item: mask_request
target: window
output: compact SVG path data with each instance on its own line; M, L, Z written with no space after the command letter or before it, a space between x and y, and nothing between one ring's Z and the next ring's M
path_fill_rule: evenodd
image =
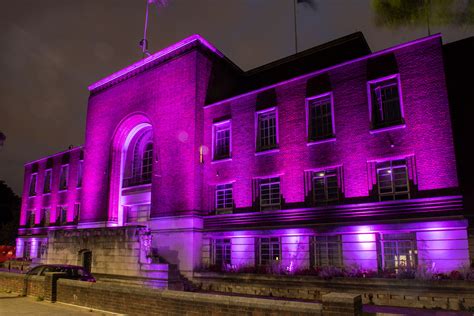
M407 164L406 159L402 159L398 160L394 160L376 163L378 193L380 201L408 199L410 198L409 187L409 182Z
M60 180L59 189L62 190L66 190L68 185L68 165L63 165L61 168L60 176Z
M214 134L213 155L214 153L213 159L218 160L232 157L231 156L231 121L224 121L226 122L221 122L213 125Z
M279 237L273 237L269 238L260 238L259 249L259 265L266 265L270 264L275 261L281 260L281 243Z
M274 178L261 179L259 184L260 190L260 210L273 210L281 208L281 204L280 181L280 177L272 177Z
M50 210L47 208L41 210L41 226L45 227L49 226L50 222Z
M142 159L142 167L141 174L143 179L146 183L150 183L151 182L152 174L153 154L153 142L152 144L151 142L146 144L143 154Z
M229 239L216 239L212 241L212 263L218 267L221 267L225 265L231 264L231 240Z
M27 241L25 241L23 245L23 258L30 258L31 248L31 242Z
M386 79L381 79L369 82L368 84L370 92L370 97L369 101L370 107L372 128L374 129L403 124L403 118L400 97L399 77L397 76L392 76Z
M140 204L142 205L137 205L125 206L126 217L127 219L127 223L130 223L145 222L149 220L150 208L150 204Z
M77 186L78 188L82 187L83 171L83 161L79 161L77 175Z
M315 267L325 267L329 266L340 267L343 265L342 254L342 247L341 238L339 234L334 236L315 236L313 240L313 250L314 256L313 260Z
M310 99L307 101L308 107L307 111L308 119L308 141L316 141L330 138L334 137L333 111L332 98L332 94L328 94Z
M233 209L233 192L232 183L227 184L217 185L216 184L215 197L215 206L217 213L222 212L228 211Z
M394 270L397 272L401 269L415 269L417 266L417 259L416 236L414 233L401 233L399 234L383 234L382 244L384 269L389 270Z
M35 196L36 194L36 190L37 174L35 173L36 174L32 174L30 178L29 195L30 196Z
M62 226L67 224L67 208L64 206L58 206L57 211L58 209L58 219L59 225L63 225Z
M74 221L76 224L79 220L80 216L80 203L75 203L74 206Z
M43 247L44 249L43 243L42 241L38 241L37 243L37 247L36 252L37 250L36 258L40 258L42 257Z
M257 151L263 151L277 148L278 144L277 127L277 110L274 108L272 109L257 113L257 123L258 121L257 130Z
M330 202L339 201L339 196L340 188L338 176L338 168L332 168L330 169L315 171L312 172L312 184L313 202L316 204L325 204Z
M35 223L35 212L33 211L27 211L26 214L26 226L29 227L34 227Z
M51 182L52 176L51 178L52 171L53 170L49 169L45 171L44 185L43 192L46 193L50 193L51 191Z

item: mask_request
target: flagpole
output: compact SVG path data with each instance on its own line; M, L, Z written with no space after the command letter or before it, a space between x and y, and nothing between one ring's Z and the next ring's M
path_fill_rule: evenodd
M149 2L150 1L146 0L146 13L145 18L144 33L143 38L141 43L142 49L143 59L147 54L147 49L148 45L147 38L147 28L148 22L149 6Z
M298 51L297 33L297 21L296 8L296 4L297 0L293 0L294 14L294 29L295 47L295 53L299 52Z

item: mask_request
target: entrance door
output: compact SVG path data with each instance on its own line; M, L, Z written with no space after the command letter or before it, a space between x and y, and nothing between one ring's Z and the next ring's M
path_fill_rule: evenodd
M89 272L91 272L92 258L92 252L90 251L84 251L82 254L82 264L83 268Z

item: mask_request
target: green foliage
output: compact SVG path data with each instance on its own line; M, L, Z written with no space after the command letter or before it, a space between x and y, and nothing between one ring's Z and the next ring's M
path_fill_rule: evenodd
M6 182L0 180L0 245L15 245L15 239L17 235L17 231L19 226L20 209L21 199L4 183Z
M433 26L452 25L456 25L460 26L474 24L474 0L372 0L372 6L374 10L376 24L380 26L387 26L392 28L396 28L404 26L424 26L429 25Z

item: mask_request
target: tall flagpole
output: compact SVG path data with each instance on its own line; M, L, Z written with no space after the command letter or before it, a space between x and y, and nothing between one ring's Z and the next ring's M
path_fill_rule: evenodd
M297 31L297 13L296 15L297 0L295 0L293 1L294 13L294 29L295 47L295 53L299 52L298 51Z
M165 7L167 4L167 0L146 0L146 10L145 19L144 30L143 39L139 42L139 46L142 48L143 59L144 58L151 55L148 51L147 29L148 25L149 9L149 5L154 4L158 7L156 8Z

